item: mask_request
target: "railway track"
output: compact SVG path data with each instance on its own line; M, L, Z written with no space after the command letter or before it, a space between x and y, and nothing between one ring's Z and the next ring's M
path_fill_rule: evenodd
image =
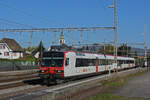
M23 76L28 75L35 74L39 72L39 70L35 70L37 71L25 71L27 72L19 71L21 72L17 71L18 72L12 71L4 72L0 72L0 77L5 77L9 76L7 77L12 76Z
M58 86L61 90L62 89L68 86L68 85L70 86L72 86L68 84L71 84L76 85L81 83L81 81L85 80L85 83L87 79L89 82L90 79L93 80L91 76L89 79L88 78L72 81L68 81L70 82L54 85L50 85L48 88L46 85L42 85L42 80L39 79L25 80L21 82L11 84L3 85L4 86L0 85L0 98L1 98L17 95L27 93L40 90L45 90L46 88L46 91L50 92L50 91L58 89ZM104 76L103 74L102 76ZM95 76L97 77L99 76ZM101 77L100 75L99 77ZM98 79L100 78L96 78ZM76 83L77 82L79 83ZM65 87L62 87L63 86ZM7 92L8 91L10 92Z
M15 72L0 72L0 98L3 97L5 97L18 94L19 93L23 93L24 90L24 92L26 91L30 91L35 90L40 88L40 89L44 87L46 88L46 86L42 86L41 83L42 83L41 80L40 78L39 80L38 71L27 71L23 72L21 71L17 71Z
M38 78L38 73L36 71L36 73L22 74L17 75L5 76L1 76L0 79L0 83L4 83L8 82L17 81L25 79L36 78Z
M6 79L2 79L1 78L0 83L4 83L8 82L17 81L21 80L26 79L38 78L38 75L34 75L36 76L23 76L12 78Z
M4 71L3 75L1 72L0 83L0 90L1 90L17 87L29 85L28 81L26 80L32 80L40 78L39 77L37 72L32 72L28 73L30 72L24 73L20 73L20 72L16 74L17 73L13 74L11 72L11 75L7 75ZM32 83L31 81L30 84ZM10 74L9 72L8 74Z
M17 87L26 85L28 85L23 82L18 82L9 84L0 85L0 90L1 90L10 88Z
M0 98L2 98L12 96L19 94L22 94L30 92L39 90L44 89L48 88L47 87L46 85L40 85L42 84L42 80L38 78L34 78L32 79L27 79L20 81L12 83L8 83L0 85Z

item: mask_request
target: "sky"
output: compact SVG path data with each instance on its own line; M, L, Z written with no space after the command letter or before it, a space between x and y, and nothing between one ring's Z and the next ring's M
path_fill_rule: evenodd
M108 7L113 4L113 0L0 0L0 29L7 28L30 28L34 27L38 28L69 27L105 27L113 26L113 9ZM150 19L149 21L150 15L149 10L150 8L149 3L150 5L150 0L117 0L118 26L117 35L118 43L144 43L144 34L143 36L144 29L144 25L146 25L146 37L148 48L150 47L150 32L149 28L150 26ZM113 42L113 30L106 30L104 31L97 31L83 32L83 40L82 42L87 44L96 43L96 42L100 43L104 41L104 38L108 42ZM33 46L37 45L42 40L46 47L50 46L54 40L53 32L44 32L40 33L36 32L38 33L33 33ZM16 39L22 46L29 46L28 42L30 41L30 33L0 33L0 38L7 37ZM65 38L67 44L71 44L72 32L64 32ZM80 33L75 31L74 34L74 42L77 43L79 42ZM57 33L57 41L58 39L60 33ZM137 46L136 44L132 46ZM142 47L144 46L139 46Z

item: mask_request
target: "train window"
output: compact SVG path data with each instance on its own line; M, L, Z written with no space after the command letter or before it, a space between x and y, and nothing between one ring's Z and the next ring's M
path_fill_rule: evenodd
M106 61L106 65L109 65L109 60L107 59Z
M108 65L111 65L111 60L108 59Z
M77 58L76 61L76 67L80 67L83 66L83 60L79 58Z
M111 60L107 59L107 65L110 65L110 61Z
M104 59L99 60L101 61L101 65L104 65L105 64Z
M127 64L127 61L126 60L122 61L125 63L123 64Z
M134 63L133 59L132 61L131 59L130 63Z
M93 59L89 59L87 60L88 66L94 66L94 60Z
M76 67L80 67L80 59L76 59Z
M92 66L96 66L96 59L85 59L77 58L76 61L76 67L83 67Z
M122 60L118 60L117 62L119 66L122 64Z
M92 59L93 65L94 66L96 66L96 59Z
M99 61L98 65L101 65L101 60L99 58L99 60L98 63Z
M108 65L112 65L112 60L109 59L108 61Z
M117 60L117 64L119 65L119 60Z
M88 59L83 59L82 63L83 61L83 66L88 66L89 64L88 63Z
M44 52L43 55L41 65L43 67L63 67L64 59L64 53L62 52Z
M69 58L66 58L65 64L66 66L69 65Z
M44 67L62 67L63 65L63 58L61 57L52 57L54 58L50 57L43 57L42 60L41 66Z
M127 64L127 62L128 61L124 60L124 64Z
M41 66L44 67L49 67L51 64L50 59L46 58L42 58Z
M103 61L103 65L106 65L106 60L105 59L101 60Z
M128 60L127 62L129 65L130 61L130 60Z

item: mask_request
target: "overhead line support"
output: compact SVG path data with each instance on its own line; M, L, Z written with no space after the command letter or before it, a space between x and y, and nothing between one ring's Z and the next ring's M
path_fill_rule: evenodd
M109 29L110 30L115 28L113 27L75 27L71 28L38 28L24 29L0 29L0 32L32 32L30 31L35 32L43 32L43 31L47 32L51 31L51 32L55 31L60 32L63 30L64 31L74 31L72 30L77 31L82 31L80 30L84 31L88 31L99 30L108 30Z

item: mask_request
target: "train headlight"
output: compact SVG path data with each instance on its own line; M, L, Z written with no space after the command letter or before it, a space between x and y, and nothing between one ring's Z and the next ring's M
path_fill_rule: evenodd
M40 70L41 73L47 72L44 70Z
M41 72L45 72L43 69Z
M62 73L64 71L62 70L56 70L57 73Z

